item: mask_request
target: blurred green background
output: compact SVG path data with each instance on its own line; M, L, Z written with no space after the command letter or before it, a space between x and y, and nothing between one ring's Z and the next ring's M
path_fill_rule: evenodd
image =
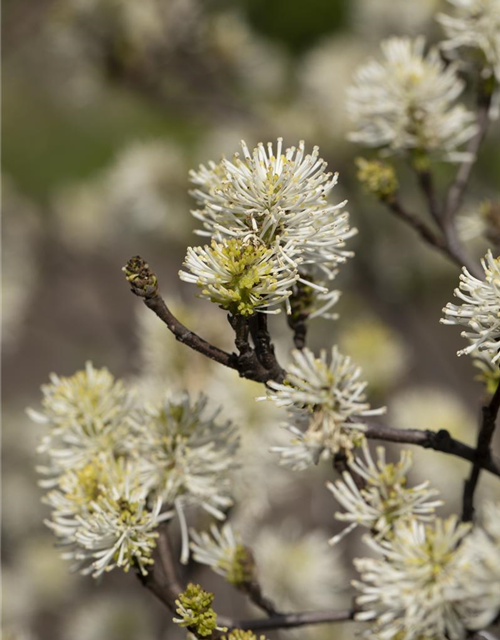
M69 376L88 360L140 385L145 394L167 387L207 391L242 427L248 459L258 460L246 473L265 478L249 497L242 488L237 496L254 510L237 509L234 522L255 545L257 559L262 558L262 579L271 596L291 610L342 606L349 599L349 563L322 543L339 528L332 517L336 506L323 484L334 476L327 464L303 475L282 470L266 448L281 436L278 417L252 405L260 390L186 352L129 292L120 269L132 254L143 255L155 269L167 300L202 333L231 348L224 313L194 298L194 289L177 278L187 245L198 243L190 213L188 169L235 152L242 137L250 146L282 136L288 146L304 139L309 150L315 143L340 179L332 198L348 199L352 222L360 231L353 243L357 255L339 274L339 321L317 321L311 333L312 347L338 344L364 367L373 404L388 404L388 422L396 426L449 430L462 440L473 444L482 391L468 358L456 359L460 332L437 324L458 280L458 271L368 197L357 183L354 159L364 152L345 140L350 125L343 98L355 68L389 35L426 35L432 43L441 37L434 15L445 6L438 0L218 0L5 0L3 22L3 588L4 637L19 640L143 640L185 637L133 576L115 572L100 583L69 573L42 521L46 514L34 469L41 428L30 423L23 410L39 402L39 387L52 371ZM460 217L460 232L469 252L479 258L489 245L477 231L479 206L486 199L499 200L500 134L497 120L484 146ZM461 481L468 467L439 454L416 452L416 477L431 477L445 494L448 512L458 509ZM221 613L249 614L243 598L198 567L188 566L185 576L216 590ZM397 164L405 202L425 218L424 204L406 164ZM317 639L353 638L353 627L327 626L301 630L299 635ZM284 364L291 344L283 318L271 323ZM439 189L444 189L455 169L440 163L435 168ZM483 498L499 489L484 475L480 488ZM361 553L359 539L353 539L346 557Z

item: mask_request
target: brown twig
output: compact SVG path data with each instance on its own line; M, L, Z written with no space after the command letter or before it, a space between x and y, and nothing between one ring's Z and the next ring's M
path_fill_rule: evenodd
M467 147L468 159L461 163L454 180L448 190L444 206L442 206L437 195L431 171L427 168L420 168L416 162L413 166L422 192L427 202L430 214L439 227L442 233L439 246L427 235L421 234L424 238L439 248L444 248L447 255L462 266L466 266L470 273L480 279L484 277L478 265L471 261L464 251L457 234L454 217L460 206L479 150L486 133L489 122L489 112L491 104L492 94L491 87L487 87L482 81L478 93L477 132L471 139Z
M474 452L473 466L469 477L464 484L462 520L466 521L471 521L474 514L474 495L482 468L484 468L484 462L491 459L491 444L496 425L496 421L500 407L500 382L489 404L482 408L482 420L478 435L476 448Z
M265 370L269 372L269 379L281 382L286 378L286 372L279 364L276 357L274 347L269 333L266 314L257 313L249 318L249 328L255 348L256 355L259 362Z
M448 248L443 238L432 230L429 226L416 215L404 208L399 200L395 197L385 202L388 207L394 214L418 233L422 239L443 253L448 257L451 257L455 260L454 256L450 256Z
M371 423L366 426L365 436L371 439L375 439L397 443L410 444L419 446L455 456L474 463L477 459L475 449L451 437L448 431L444 430L437 431L410 429L398 429ZM482 456L479 462L481 468L488 471L494 475L500 476L500 461L494 458L489 450L486 454Z
M484 275L476 264L471 262L467 255L464 252L456 239L454 234L450 229L454 229L454 226L449 228L447 233L439 234L435 232L423 221L418 216L404 208L396 196L385 202L389 209L399 218L415 230L426 243L434 247L460 267L466 266L470 273L477 277L482 279Z
M235 356L224 351L214 346L183 325L172 313L158 292L158 282L154 273L149 269L149 265L139 256L132 257L123 269L126 273L126 277L131 286L131 291L136 295L142 298L146 306L152 310L167 326L177 340L213 360L227 367L236 368Z
M155 274L151 270L145 260L139 256L132 257L123 269L130 284L132 292L143 299L144 304L153 311L166 325L178 341L216 362L239 372L240 376L259 382L266 382L272 379L278 379L280 374L276 366L268 370L258 357L252 358L250 367L246 352L242 360L237 354L230 354L211 344L183 325L172 313L158 291L158 281Z
M348 472L352 478L355 484L359 490L363 489L366 485L365 479L357 473L349 466L348 461L348 457L346 451L340 450L333 456L332 465L335 471L341 476L343 476L344 472Z
M422 169L415 168L418 180L421 190L424 195L427 202L430 214L441 229L442 227L442 209L436 191L432 174L428 168Z
M290 613L286 614L279 613L271 602L263 596L257 582L253 581L245 591L251 597L252 601L269 614L269 618L253 620L235 620L221 616L216 617L218 625L229 629L260 630L294 627L347 620L353 619L354 611ZM142 584L148 589L171 611L175 614L177 597L184 590L178 576L168 534L168 522L160 527L157 547L153 555L154 563L146 576L139 574L139 578ZM207 640L215 640L221 636L221 632L215 631ZM189 628L195 636L197 630Z
M294 286L292 295L290 298L291 313L287 315L287 322L293 333L293 338L294 346L300 350L304 349L306 345L308 322L309 315L311 314L314 297L312 288L303 282L298 281Z
M331 623L354 620L355 610L341 610L337 611L291 613L272 616L266 619L232 621L228 628L237 628L245 630L262 631L276 629L293 628L307 625L311 625Z
M418 216L404 208L400 201L395 197L384 202L394 214L401 220L414 229L424 241L432 246L460 267L466 266L469 271L477 277L482 277L479 267L470 261L457 242L453 242L451 236L445 236L445 234L439 234L434 231L422 220Z
M460 164L454 180L449 188L444 209L443 218L445 225L448 225L455 215L461 205L465 191L481 145L486 133L489 123L489 114L493 92L491 88L487 88L484 83L481 83L478 93L477 125L478 127L477 132L470 140L466 150L470 154L469 158Z
M278 611L278 610L273 602L263 594L259 583L255 579L242 585L241 589L249 598L253 604L261 609L271 617L285 615Z
M175 601L183 590L183 588L178 577L176 567L171 548L167 528L168 524L163 524L159 529L159 536L157 546L153 555L154 564L146 576L139 574L139 578L142 584L148 589L164 604L174 613L176 608Z

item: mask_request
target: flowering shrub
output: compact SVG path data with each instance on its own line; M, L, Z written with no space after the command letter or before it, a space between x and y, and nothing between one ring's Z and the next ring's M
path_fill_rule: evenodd
M357 71L347 99L353 127L349 139L373 150L372 157L358 159L359 180L375 198L463 271L455 294L462 304L446 304L442 323L467 327L462 336L469 342L458 354L470 354L481 370L486 395L475 449L452 437L448 431L413 428L383 424L386 409L373 399L360 367L337 347L316 353L305 343L316 318L333 319L340 293L336 287L338 272L354 254L351 240L357 232L344 209L346 202L332 202L339 175L329 171L316 146L308 153L304 142L285 149L282 139L250 149L244 141L233 158L209 162L190 173L199 236L209 239L204 246L188 247L180 279L198 286L198 295L224 311L235 349L229 353L184 326L160 294L158 278L143 257L132 257L123 269L132 291L154 312L178 341L243 378L265 385L264 410L281 409L287 440L270 447L276 466L288 467L297 477L326 460L339 476L326 484L338 509L334 517L348 526L333 538L318 530L304 536L313 603L323 598L332 573L331 556L353 529L363 527L367 556L353 560L357 572L351 606L344 611L306 612L284 610L266 593L266 570L293 553L294 541L282 542L271 532L273 555L259 554L259 537L235 530L233 506L252 515L251 500L238 502L238 478L249 494L274 480L242 474L240 446L250 427L221 420L220 413L203 394L196 399L166 389L159 400L150 402L137 384L115 379L107 369L97 369L90 363L71 377L53 376L42 388L42 410L30 410L31 418L45 427L38 453L44 457L39 469L51 514L46 521L75 570L95 578L115 569L133 572L174 614L174 622L196 637L256 640L255 631L353 619L367 624L367 637L385 640L464 640L494 622L500 616L500 504L485 504L483 521L475 517L476 489L481 473L500 476L500 464L490 450L500 404L498 364L500 349L500 259L489 250L479 266L464 252L457 234L456 216L489 121L500 64L500 0L452 0L456 14L439 16L447 37L438 47L427 48L423 39L391 38L381 43L382 59L369 61ZM416 483L411 479L412 451L404 448L398 462L389 462L391 454L380 444L373 455L371 440L418 445L467 460L471 468L463 490L462 523L456 514L443 520L436 512L444 503L429 481ZM179 562L204 564L248 597L268 617L243 621L219 615L214 594L193 583L185 585L177 575L177 559L169 544L175 522L182 540ZM436 226L410 211L400 197L397 159L408 160ZM286 317L295 347L287 363L278 358L268 316L281 314ZM435 161L458 162L456 176L443 199L434 186ZM371 372L401 371L402 352L381 332L388 353L373 353L392 362L369 365ZM466 87L464 71L477 76L478 112L458 102ZM354 338L342 340L347 345L372 338L361 323L355 324ZM283 602L292 608L299 598L292 587ZM334 549L319 546L329 540Z

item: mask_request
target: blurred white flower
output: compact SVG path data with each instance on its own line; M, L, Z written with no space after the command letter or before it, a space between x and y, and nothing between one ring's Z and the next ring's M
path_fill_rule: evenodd
M382 38L398 33L413 34L418 34L426 31L432 20L440 0L420 0L416 2L393 2L393 0L354 0L352 11L352 24L356 34L360 35L364 39L368 38L378 42Z
M400 461L396 464L386 462L384 447L377 447L377 462L373 460L366 440L361 444L365 460L358 457L348 461L349 468L365 481L363 488L358 488L350 472L344 471L342 480L338 480L334 483L326 483L328 487L345 511L334 513L337 520L351 523L343 532L330 540L330 544L335 544L358 525L366 527L378 538L390 537L395 525L402 520L410 520L415 518L422 521L431 521L434 517L435 508L443 504L442 500L430 500L440 492L429 488L429 480L413 487L409 486L407 475L412 465L412 453L406 449L401 452Z
M2 176L3 191L2 195L3 243L2 270L2 346L6 353L11 349L15 348L18 338L23 327L32 294L38 278L36 243L40 235L41 226L40 221L41 214L27 198L20 194L11 180L8 176Z
M462 241L468 241L480 239L485 235L488 229L487 221L481 213L481 205L477 205L468 207L458 215L457 214L456 221L457 232Z
M49 425L50 431L43 440L40 451L49 455L50 465L39 470L52 477L40 484L52 488L43 500L53 508L52 516L46 523L68 549L64 557L74 560L78 569L95 577L116 567L128 570L133 564L146 573L157 535L155 530L159 523L177 513L179 517L183 541L182 560L187 561L189 549L184 508L189 505L200 505L217 518L224 519L225 515L221 509L230 506L228 473L234 466L238 440L230 423L219 424L214 421L218 412L203 418L207 400L202 397L193 405L186 393L177 401L167 399L159 405L146 408L131 405L131 390L105 370L96 370L88 362L86 368L68 379L52 375L52 384L43 386L43 413L30 412L35 420Z
M230 583L238 586L251 581L253 577L254 565L252 556L249 550L243 545L239 536L235 535L229 523L224 525L220 530L214 524L210 528L210 534L206 531L199 533L191 529L190 536L192 541L190 545L193 553L193 557L196 562L207 565L216 573L222 576Z
M117 594L107 593L104 597L100 595L93 596L87 595L80 607L73 605L64 621L63 636L66 640L154 640L156 637L154 621L144 602L140 601L135 595L132 597L123 593Z
M349 126L349 114L343 101L339 101L339 96L344 95L347 88L351 83L354 72L366 55L366 43L364 39L353 39L351 35L341 36L337 32L334 36L322 40L305 54L298 70L298 76L300 87L299 106L303 107L296 116L298 120L292 131L303 129L305 123L314 129L306 137L320 139L326 136L335 142L336 153L341 153L338 148L345 144L345 132ZM282 107L279 116L283 122ZM363 0L363 6L367 5L367 0Z
M141 473L141 486L161 497L165 505L175 508L181 526L182 542L181 562L187 562L189 555L189 539L184 511L187 506L198 505L219 520L225 520L224 510L231 505L229 472L236 464L235 458L239 443L235 429L230 422L222 423L215 422L219 411L206 415L207 399L202 395L193 403L186 393L175 399L167 399L159 405L149 407L132 423L137 435Z
M185 153L180 147L170 142L159 141L155 139L131 144L123 149L106 169L90 180L65 187L55 194L53 204L63 241L80 249L92 250L117 238L139 233L146 234L154 233L177 240L184 239L192 227L185 213L189 206L186 192L187 182L187 167Z
M34 635L29 628L18 624L14 625L4 625L2 632L2 636L3 640L36 640Z
M448 52L464 47L481 56L480 62L484 76L496 75L496 80L500 82L500 0L448 0L455 8L454 15L438 14L438 20L443 26L447 40L441 43L441 47Z
M410 429L429 430L435 432L442 430L448 431L452 437L471 445L475 442L477 418L458 395L449 390L430 387L417 387L401 390L390 399L388 410L388 421L391 426L398 429ZM461 486L469 472L469 463L461 459L415 446L409 447L413 454L414 464L410 472L411 480L417 483L430 480L432 486L438 488L448 507L454 510L460 508ZM487 482L486 476L480 489L484 489Z
M309 349L292 351L293 362L288 368L287 377L283 385L272 381L267 384L269 388L267 398L280 407L286 408L289 414L288 429L298 437L290 447L277 447L273 450L282 453L282 462L298 469L302 469L323 457L328 457L343 449L351 449L362 437L365 418L384 413L385 408L371 409L364 393L366 383L360 381L361 369L353 364L350 358L342 355L335 346L331 352L331 360L328 364L326 351L322 351L318 359Z
M67 567L59 561L60 552L54 544L50 532L39 530L40 519L38 526L32 528L17 539L17 544L9 545L11 556L8 564L17 575L17 580L7 573L3 579L9 578L9 594L4 590L2 607L3 605L2 637L3 639L3 626L9 619L28 622L34 618L41 609L50 610L74 599L78 588L77 580L67 571ZM14 598L21 602L12 603Z
M280 410L267 403L259 403L254 400L262 391L262 386L258 383L236 377L233 371L217 366L207 382L206 391L214 401L222 406L223 414L239 425L244 425L245 429L240 429L241 442L238 456L239 466L231 472L231 489L234 500L234 505L231 511L231 520L246 539L251 540L263 521L277 505L283 505L288 500L293 500L300 480L293 474L276 464L274 455L269 451L270 447L282 441L284 434L275 428L280 416Z
M483 526L476 525L471 534L465 541L461 560L459 577L456 587L457 597L463 599L461 612L467 623L467 627L474 630L483 629L493 622L500 613L500 503L489 502L484 507Z
M348 91L348 107L355 129L349 136L351 140L370 147L379 147L390 153L414 149L418 152L435 153L450 161L461 161L465 156L457 149L475 133L476 127L474 114L461 105L452 105L464 89L464 83L458 78L454 65L445 66L436 48L424 55L425 42L423 38L410 39L393 37L382 42L381 47L384 58L381 63L373 59L359 69L355 76L355 81Z
M124 0L63 0L56 3L43 30L50 46L57 55L55 66L65 81L60 83L66 89L60 93L64 99L72 98L84 103L95 97L104 87L105 74L109 61L106 56L114 55L120 61L131 55L138 62L160 50L164 56L188 43L192 46L194 41L199 42L201 33L200 22L200 3L196 0L172 0L165 2L158 0L143 0L139 3L131 3ZM61 89L55 85L54 90Z
M285 85L287 57L284 51L275 41L261 37L258 32L252 29L242 12L233 8L212 14L208 29L207 36L219 62L226 65L232 74L241 84L241 90L246 94L251 95L253 100L269 99L278 95L283 91Z
M55 374L50 374L51 384L43 385L41 389L44 397L42 401L43 411L27 410L33 421L50 426L49 433L43 436L38 452L48 455L50 462L48 467L41 467L40 471L53 478L67 469L75 469L82 468L102 452L122 451L129 430L127 420L132 407L132 395L123 382L114 378L106 368L96 369L88 361L84 370L79 371L70 377L60 377ZM42 482L42 486L51 486L57 481L49 479Z
M252 542L252 550L255 558L257 570L257 578L264 594L274 601L279 609L286 611L328 608L334 608L340 592L346 587L346 570L342 563L342 558L328 548L325 531L315 530L304 533L296 522L288 521L281 528L271 527L262 528Z
M465 267L463 267L459 285L453 294L465 302L459 306L449 302L443 310L445 316L440 322L447 325L463 325L469 329L461 334L471 343L466 347L458 351L458 355L469 354L475 351L488 354L493 365L500 359L500 258L494 259L490 249L481 263L485 274L485 280L480 280L471 275Z
M460 543L470 531L470 525L458 523L457 518L453 516L444 521L436 519L432 526L425 526L416 520L398 523L392 539L377 541L368 536L364 540L378 555L374 558L355 559L354 563L362 578L352 584L362 593L355 599L363 610L355 615L357 620L373 622L371 631L377 638L405 640L416 640L423 637L435 640L463 640L468 636L465 624L459 613L457 600L453 590L459 576Z
M414 387L410 389L402 390L391 399L388 414L389 421L394 428L405 429L415 429L424 430L428 429L434 431L445 430L449 432L452 437L465 441L472 444L475 436L475 417L461 398L450 390L431 387ZM425 451L425 456L430 452ZM422 450L418 449L414 452Z
M189 219L184 212L188 205L185 190L187 186L187 163L185 150L181 146L169 141L154 139L132 143L124 149L107 172L107 178L110 215L116 218L117 222L145 232L159 232L170 238L179 238L190 230Z
M202 391L208 395L216 406L221 406L221 418L246 426L240 433L241 441L238 459L241 466L230 471L231 492L235 502L232 512L232 519L239 530L249 536L274 503L292 496L296 488L296 478L290 477L290 473L276 465L274 456L268 452L269 447L277 442L275 424L279 419L279 410L268 404L256 403L254 398L263 391L259 383L239 378L231 370L218 366L176 341L152 312L141 305L137 313L141 376L134 383L140 396L155 404L163 398L165 386L173 390L187 389L195 395ZM181 321L213 343L228 349L232 347L217 309L211 305L200 313L196 306L187 308L178 301L168 305Z
M225 576L227 572L227 567L230 566L238 542L229 523L225 523L219 530L214 524L210 528L210 533L206 531L198 532L194 530L190 530L191 541L190 546L193 553L193 557L196 562L210 566L214 571L220 575Z
M293 243L282 247L277 243L270 249L263 244L242 241L238 239L230 239L220 243L213 241L211 246L188 248L184 264L189 272L180 271L179 275L182 280L196 284L201 288L201 296L209 299L234 315L250 316L257 311L268 313L279 313L279 309L269 310L287 300L292 294L291 288L299 277L295 264L292 260L294 253Z
M408 349L396 331L375 316L367 316L359 319L350 320L342 327L338 340L339 347L343 352L348 353L360 366L372 392L384 392L393 384L400 381L409 363L409 356Z

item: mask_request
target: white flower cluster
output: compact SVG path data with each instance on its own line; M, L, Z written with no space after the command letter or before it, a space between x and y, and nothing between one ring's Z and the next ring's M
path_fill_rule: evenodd
M471 342L468 346L458 352L458 355L476 353L487 355L493 365L500 359L500 258L494 258L490 250L482 261L482 265L485 275L485 280L480 280L470 274L464 266L460 278L459 288L455 289L455 296L464 301L460 306L449 302L443 310L445 316L440 322L447 325L462 325L468 328L461 335Z
M166 400L161 406L145 408L133 400L133 393L122 381L118 381L105 369L97 370L88 362L86 368L69 378L51 377L51 384L43 386L43 412L29 411L33 420L49 425L49 432L43 439L39 450L50 462L39 470L46 476L40 484L50 489L43 501L52 508L51 518L46 523L59 539L65 550L63 557L70 559L81 572L96 577L118 566L127 571L133 566L146 574L158 534L156 530L160 523L178 514L183 535L183 560L187 560L188 548L187 527L183 510L187 505L200 505L220 520L225 517L221 509L230 505L227 474L234 465L234 456L238 443L234 429L230 424L217 424L216 414L203 417L207 401L203 397L193 404L186 395L178 400Z
M437 49L432 49L425 55L425 40L419 37L415 39L392 37L382 42L381 46L384 59L380 62L372 59L357 71L354 84L348 90L348 107L355 129L349 136L351 140L370 147L378 147L388 154L410 150L428 154L435 153L448 160L461 161L465 155L456 150L475 133L474 115L463 106L454 103L466 85L459 78L453 65L446 66L440 57Z
M185 281L196 284L202 288L202 295L230 311L234 315L251 315L257 310L276 314L279 310L270 311L268 307L277 305L286 300L292 295L292 288L298 278L298 272L290 268L290 261L294 251L290 243L282 248L277 244L272 248L252 243L242 243L234 238L222 243L212 242L211 246L188 248L185 264L190 273L180 271L179 276Z
M470 533L470 524L459 524L455 515L445 520L437 519L429 526L415 520L398 522L391 538L380 540L367 536L364 540L375 553L375 557L355 560L355 565L362 578L353 584L361 593L356 602L363 608L356 616L357 620L372 621L371 636L388 640L417 640L424 637L436 640L465 640L471 632L485 627L495 619L500 609L499 541L500 511L497 505L491 508L485 531L477 529Z
M190 546L193 553L193 557L196 562L210 566L214 572L222 576L229 582L237 586L250 582L253 577L254 563L250 552L242 543L239 537L233 531L229 524L225 524L221 529L217 529L213 524L210 528L210 533L190 531L192 541Z
M365 482L359 489L350 472L344 471L342 480L326 484L336 499L345 509L345 513L336 513L335 517L339 520L351 523L345 530L330 540L330 544L335 544L358 525L368 528L377 539L385 538L390 536L396 523L405 520L415 519L424 521L433 519L435 508L444 504L439 500L432 500L439 492L429 487L429 482L425 482L413 487L407 486L407 475L412 465L412 456L410 451L402 450L400 460L397 464L387 463L383 446L377 448L377 462L373 460L366 440L361 444L365 460L355 458L348 461L349 468Z
M441 45L444 51L452 51L464 47L477 56L485 77L493 75L500 81L500 0L448 0L455 8L454 15L439 14L438 19L444 29L447 39Z
M305 531L297 520L290 518L283 521L281 526L264 526L256 534L252 542L252 551L255 557L258 581L263 593L267 595L281 611L331 609L343 602L341 594L348 582L348 573L341 554L333 552L328 546L324 530L318 528ZM317 637L313 634L309 637Z
M137 438L142 484L159 495L166 504L174 506L179 519L182 535L182 545L181 562L187 562L189 555L189 538L184 511L186 507L199 506L219 520L225 520L224 510L231 506L229 472L235 465L235 457L239 443L235 428L228 422L219 424L216 420L219 411L206 415L207 399L202 395L193 404L187 393L176 400L168 399L160 406L147 407L138 418L134 417L131 422Z
M83 468L101 454L110 454L115 457L124 453L124 445L129 428L127 424L127 417L133 406L132 393L127 389L122 381L116 380L107 369L95 369L89 361L84 369L67 378L51 374L50 378L51 384L41 386L43 397L42 403L43 413L28 409L29 416L36 422L50 426L49 432L43 436L38 452L49 455L50 463L48 467L39 467L39 471L48 477L41 486L52 486L57 484L59 475L66 471Z
M309 349L292 351L293 361L288 368L288 375L283 385L270 380L267 398L280 407L288 409L289 419L286 427L295 437L288 447L276 447L272 450L281 454L282 463L298 470L304 469L313 464L317 464L321 457L329 457L342 450L350 450L363 440L364 419L370 416L379 415L385 412L385 408L371 409L364 393L366 383L360 381L361 369L353 364L349 357L341 355L336 346L332 348L330 364L328 363L326 351L322 351L318 359Z
M353 254L345 249L346 240L357 232L349 227L348 214L340 211L346 202L334 205L328 202L328 196L337 182L337 175L326 172L326 162L320 158L317 146L307 155L303 144L283 150L281 137L274 152L271 142L266 147L261 143L251 152L242 141L243 156L235 155L232 161L223 158L219 164L212 162L190 173L196 188L191 192L200 208L192 212L204 227L198 233L212 238L213 246L189 251L185 264L190 273L181 273L181 277L202 287L202 296L208 297L233 313L241 313L233 298L243 298L243 313L249 315L255 311L269 312L269 307L286 302L287 312L291 310L289 300L296 282L305 283L317 293L317 312L324 312L336 302L339 293L324 285L336 275L338 265Z

